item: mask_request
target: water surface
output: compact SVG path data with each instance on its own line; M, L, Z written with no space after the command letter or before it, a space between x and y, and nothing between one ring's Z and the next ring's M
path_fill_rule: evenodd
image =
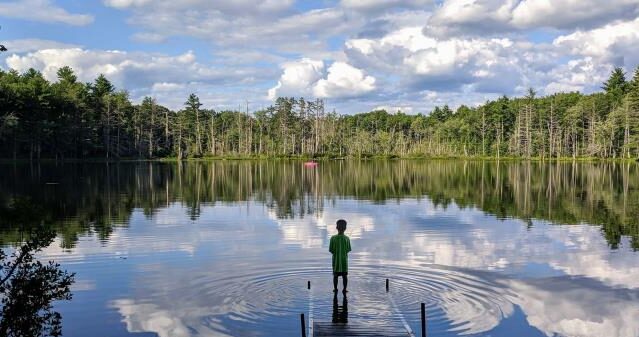
M633 164L597 163L550 163L455 161L325 161L316 168L304 168L299 161L223 162L9 165L0 165L0 204L6 207L15 199L34 207L32 216L58 232L57 240L43 252L43 258L54 259L76 274L72 301L56 304L63 317L63 336L299 336L299 313L313 311L315 320L332 320L333 302L328 241L339 218L347 219L353 250L350 256L348 322L367 322L381 316L403 317L414 330L419 332L419 302L427 303L429 336L639 336L639 168ZM4 217L0 240L4 247L17 243L27 231ZM390 278L390 296L384 290L384 278ZM308 280L312 281L312 291L305 289Z

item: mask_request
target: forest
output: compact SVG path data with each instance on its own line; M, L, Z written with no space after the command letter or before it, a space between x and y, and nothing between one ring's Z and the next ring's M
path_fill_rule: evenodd
M327 110L323 101L300 98L280 97L268 108L252 111L248 109L220 110L204 106L195 94L189 95L180 111L174 111L163 106L152 97L145 97L140 104L134 104L125 90L119 90L102 74L89 84L80 82L71 67L61 67L57 73L57 81L51 82L33 68L21 74L14 70L0 71L0 159L96 159L115 160L122 159L246 157L348 157L363 158L376 156L393 157L510 157L545 159L568 158L639 158L639 66L629 81L621 68L615 68L599 92L585 95L577 92L561 93L540 97L531 88L525 97L510 98L505 96L476 107L461 106L454 111L446 105L425 113L411 114L381 110L349 115Z

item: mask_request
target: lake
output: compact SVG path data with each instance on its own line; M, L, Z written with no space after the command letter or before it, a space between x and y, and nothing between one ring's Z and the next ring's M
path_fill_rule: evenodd
M314 168L305 168L300 161L230 161L171 163L0 164L0 204L4 207L16 198L34 207L32 216L58 232L55 241L41 253L42 259L52 259L76 275L72 300L55 304L63 317L63 336L300 336L300 314L312 310L315 320L330 321L333 313L331 259L327 246L338 218L346 219L353 249L350 255L348 322L365 322L383 315L405 320L416 333L420 331L420 302L426 303L429 336L554 336L639 337L639 166L632 163L554 163L442 160L324 161ZM0 242L5 248L19 241L25 230L4 219L0 234ZM385 278L390 280L390 293L385 292Z

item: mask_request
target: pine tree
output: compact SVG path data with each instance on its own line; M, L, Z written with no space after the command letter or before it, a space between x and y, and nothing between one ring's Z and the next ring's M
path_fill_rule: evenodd
M188 113L194 115L195 119L195 134L196 142L195 146L197 155L202 155L202 144L200 122L200 110L201 104L198 96L192 93L184 104L186 106Z
M110 156L111 128L112 120L111 99L111 95L115 89L112 83L102 74L100 74L92 86L92 92L94 101L95 119L101 121L99 124L101 126L100 130L102 142L101 146L104 150L105 156L108 160Z
M609 78L604 84L602 88L608 94L612 101L613 106L620 104L624 96L627 92L629 87L625 77L625 73L621 67L615 67L611 74Z

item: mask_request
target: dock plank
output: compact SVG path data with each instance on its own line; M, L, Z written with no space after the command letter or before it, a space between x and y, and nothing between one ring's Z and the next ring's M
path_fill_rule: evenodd
M308 332L307 337L326 337L330 336L341 337L416 337L395 303L387 288L385 292L367 292L349 296L333 293L332 304L332 311L327 307L318 306L323 309L318 311L314 303L315 298L312 291L309 292L309 309Z
M313 324L313 336L321 337L326 336L353 337L405 337L410 336L408 332L400 326L399 326L394 322L386 322L389 324L380 324L381 322L377 322L373 325L367 324L349 323L315 322Z

